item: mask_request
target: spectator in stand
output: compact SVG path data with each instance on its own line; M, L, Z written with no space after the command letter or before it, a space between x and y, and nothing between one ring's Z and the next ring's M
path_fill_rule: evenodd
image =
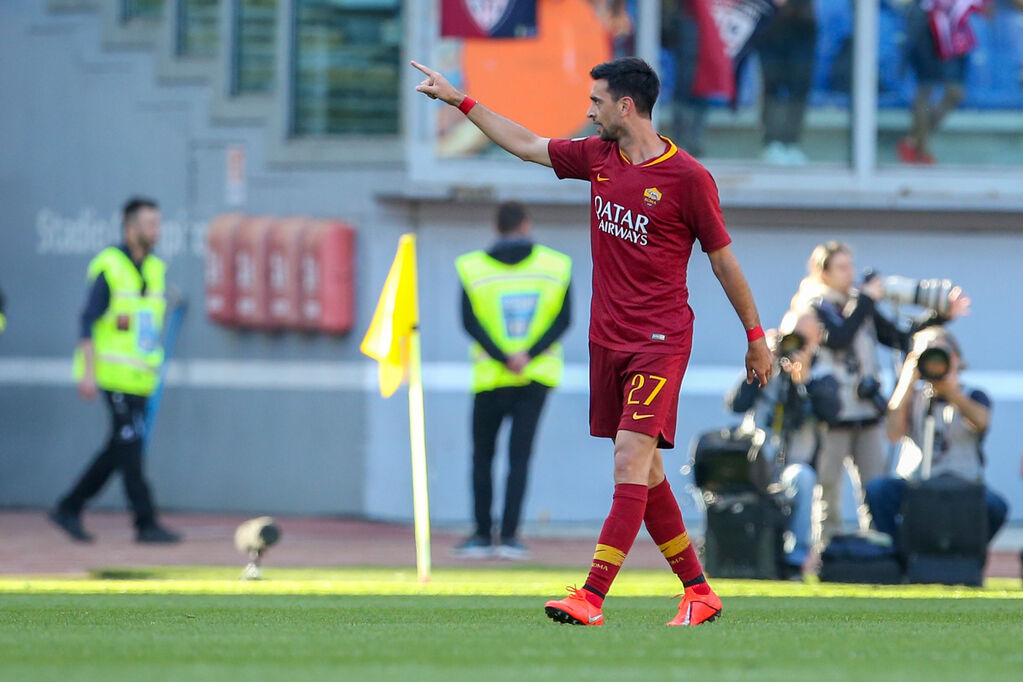
M929 165L936 162L930 146L930 139L940 126L946 115L961 104L965 94L965 80L968 56L976 46L976 39L968 21L969 15L984 8L984 0L910 0L906 16L906 59L917 79L917 89L913 103L911 131L897 145L897 154L904 163ZM943 92L940 99L934 101L935 89L943 85Z
M635 23L633 18L635 9L628 0L591 0L597 13L605 27L609 36L613 58L616 58L635 55Z
M814 71L817 28L813 0L776 0L777 13L768 25L760 43L759 51L763 80L762 120L764 145L762 159L768 163L782 165L803 165L808 160L800 145L808 99Z
M693 156L704 155L703 138L709 104L708 98L695 94L693 89L699 57L699 26L690 3L677 0L662 0L661 45L670 55L674 66L675 80L672 95L670 130L677 144Z

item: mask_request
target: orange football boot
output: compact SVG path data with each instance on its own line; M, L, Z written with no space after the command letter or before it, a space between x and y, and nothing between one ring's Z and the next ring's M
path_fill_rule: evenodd
M554 621L565 624L592 626L600 626L604 625L603 615L601 609L595 606L587 600L584 590L568 586L569 596L563 599L548 601L545 605L546 615Z
M691 586L686 589L679 607L678 613L674 619L666 624L670 626L692 626L711 622L718 618L722 612L722 603L718 596L711 590L706 594L697 594Z

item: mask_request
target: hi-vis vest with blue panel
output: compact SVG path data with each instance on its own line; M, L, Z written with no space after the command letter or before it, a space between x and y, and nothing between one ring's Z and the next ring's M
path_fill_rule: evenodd
M110 290L110 299L107 311L92 325L92 336L95 352L96 385L105 390L143 396L150 396L156 387L158 372L164 356L161 340L165 309L165 263L155 256L149 254L142 263L141 272L120 248L109 247L93 258L88 268L88 280L91 285L99 275L103 274ZM84 360L80 351L75 354L75 378L79 381L84 374Z
M563 306L571 275L571 258L550 248L536 245L528 257L516 264L504 264L480 250L465 254L456 259L456 267L474 314L490 338L507 354L528 350L550 327ZM478 393L506 386L523 386L533 381L552 387L560 383L563 371L563 353L561 345L556 343L531 361L520 375L515 375L502 363L490 357L478 343L473 343L471 349L473 362L472 391Z

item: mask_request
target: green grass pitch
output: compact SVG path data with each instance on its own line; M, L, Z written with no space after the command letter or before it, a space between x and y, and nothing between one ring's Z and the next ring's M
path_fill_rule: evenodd
M714 580L726 608L717 623L690 629L663 627L676 608L674 579L668 572L623 571L605 607L605 628L558 626L543 617L543 600L561 594L561 586L580 580L579 571L529 568L437 570L427 586L416 583L414 572L388 569L268 569L262 582L240 582L236 569L188 568L107 570L84 578L0 577L0 679L5 680L275 680L503 680L564 679L587 680L1020 680L1023 664L1023 594L1018 581L994 580L981 590L929 586L880 587Z

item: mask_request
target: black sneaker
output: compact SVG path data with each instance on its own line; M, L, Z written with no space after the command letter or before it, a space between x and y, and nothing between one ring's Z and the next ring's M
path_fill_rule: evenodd
M530 550L520 542L514 538L502 538L499 545L497 546L496 553L499 557L511 560L524 560L530 558L531 554Z
M478 559L487 558L494 556L494 549L489 538L478 536L472 536L452 549L452 554L457 557Z
M49 520L60 528L73 540L77 542L89 543L94 539L92 535L86 532L81 522L80 516L81 515L58 508L51 511L48 515Z
M144 527L137 530L136 542L141 543L158 543L169 544L181 542L182 536L179 534L171 531L155 523Z

